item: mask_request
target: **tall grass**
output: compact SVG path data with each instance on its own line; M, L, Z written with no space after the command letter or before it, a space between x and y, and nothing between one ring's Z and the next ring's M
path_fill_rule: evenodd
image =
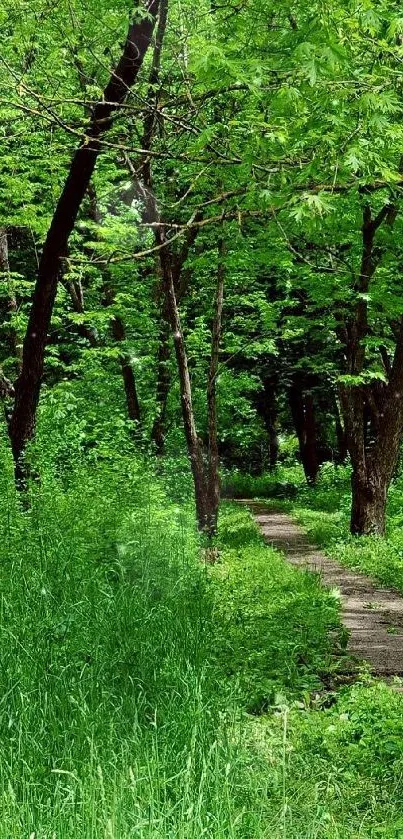
M205 584L205 570L200 566L191 512L171 507L160 485L144 472L144 464L130 465L120 462L117 469L76 470L66 490L44 473L41 484L32 490L30 511L22 511L14 494L5 461L1 489L4 501L0 511L0 837L118 837L126 836L151 837L242 836L243 776L238 773L237 723L229 710L224 721L222 698L211 686L212 677L206 656L212 603Z
M265 547L247 513L230 505L222 509L218 564L213 570L202 566L192 504L187 502L180 464L157 480L143 459L122 456L91 464L77 461L56 480L54 469L41 462L41 482L32 486L29 510L22 509L14 493L9 455L0 452L0 839L248 839L322 839L391 836L400 823L399 785L402 771L401 697L365 684L348 691L333 708L325 709L335 699L325 686L335 667L334 645L339 629L337 600L321 589L317 578L288 567L277 553Z
M321 683L317 673L331 662L327 630L337 625L337 604L330 601L313 578L299 576L263 545L246 512L229 509L222 515L221 560L216 573L202 566L192 504L170 502L173 473L158 481L142 459L121 458L96 465L76 463L67 475L55 480L53 468L41 463L41 482L31 486L29 510L22 509L13 489L10 461L2 452L0 528L0 839L123 837L174 839L260 839L270 824L274 831L280 823L281 802L269 797L267 767L245 738L244 709L260 710L274 703L277 689L297 694ZM269 556L272 566L264 584Z

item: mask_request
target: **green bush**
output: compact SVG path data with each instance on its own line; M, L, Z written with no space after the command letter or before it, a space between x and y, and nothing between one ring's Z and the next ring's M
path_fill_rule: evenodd
M277 469L259 476L254 476L235 470L223 474L223 495L232 498L267 498L290 499L297 497L299 487L304 483L303 468L298 466L288 467L279 466Z
M401 776L403 765L402 715L403 697L385 684L363 681L341 692L337 701L329 708L314 710L299 703L291 707L284 704L271 716L254 721L249 727L249 742L257 755L256 764L269 765L268 792L273 808L279 815L270 835L277 839L285 836L289 839L375 839L398 839L402 835Z

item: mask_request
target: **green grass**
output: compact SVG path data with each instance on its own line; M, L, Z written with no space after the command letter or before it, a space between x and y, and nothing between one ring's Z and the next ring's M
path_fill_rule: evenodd
M272 799L282 803L280 824L273 832L272 836L290 839L337 839L401 839L403 828L403 811L401 796L403 765L402 737L403 733L403 698L385 685L368 681L343 690L334 706L319 711L283 706L273 715L256 720L250 727L250 737L263 761L271 767L270 792Z
M233 473L227 487L236 486L235 496L262 498L273 508L282 509L293 515L306 530L312 540L329 554L346 566L369 575L382 584L393 587L403 593L403 476L393 482L389 492L386 537L352 537L349 532L350 505L351 501L349 468L345 467L334 468L331 464L325 464L321 471L316 488L308 488L298 468L281 467L277 472L257 478ZM273 487L277 487L279 476L284 485L293 485L294 491L286 499L279 496L277 490L271 491Z
M264 548L246 512L227 509L222 516L222 562L211 573L201 564L192 507L170 505L162 485L144 471L144 464L129 465L122 461L116 471L100 468L72 473L67 490L45 475L41 486L33 488L30 512L22 512L8 481L8 499L1 511L0 616L0 837L100 837L259 837L268 816L264 774L256 778L249 768L253 756L243 743L242 710L255 703L271 704L279 690L298 695L320 684L318 673L330 664L329 640L325 630L338 625L337 604L320 592L316 580L291 573L279 557ZM290 635L297 630L302 636L290 643ZM281 634L275 627L282 620Z
M399 478L392 485L389 495L387 517L387 532L385 538L373 537L352 537L349 533L350 501L350 485L321 479L317 488L311 491L304 489L289 508L317 544L321 546L332 556L347 566L371 576L382 584L396 588L403 593L403 479Z
M396 836L401 815L400 786L403 765L402 698L387 687L363 683L343 691L338 699L325 688L338 663L333 648L340 634L337 600L321 589L316 577L290 568L275 551L265 547L246 511L228 503L222 507L218 565L208 569L201 563L192 505L170 501L171 485L176 484L172 462L169 479L155 479L143 461L123 458L97 466L76 467L61 484L42 469L42 483L32 489L30 511L20 510L12 486L9 461L4 456L1 473L0 554L0 839L200 839L277 839Z
M298 465L290 467L284 467L280 465L276 470L256 476L237 470L228 471L223 477L223 494L230 498L250 498L254 497L265 498L291 499L296 497L300 488L303 484L304 478L302 467Z
M322 588L316 575L301 572L287 564L279 553L266 546L247 512L233 505L227 505L221 515L221 536L222 550L221 561L212 572L215 598L215 617L220 630L218 661L224 672L238 687L240 700L250 712L257 713L274 703L276 695L284 692L289 696L303 696L322 687L321 674L327 679L338 668L339 658L336 651L342 647L344 638L339 619L339 602L333 595Z

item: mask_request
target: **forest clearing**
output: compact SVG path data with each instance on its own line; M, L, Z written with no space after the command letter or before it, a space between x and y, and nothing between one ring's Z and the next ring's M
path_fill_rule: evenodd
M276 3L258 0L0 0L1 43L0 66L0 839L403 839L403 216L403 15L395 0L338 0Z

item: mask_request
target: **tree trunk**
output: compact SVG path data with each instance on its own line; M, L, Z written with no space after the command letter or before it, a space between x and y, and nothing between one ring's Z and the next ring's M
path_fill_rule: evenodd
M68 280L65 285L70 297L71 302L74 310L77 314L85 315L85 310L82 285L75 281ZM90 325L85 323L77 324L77 333L88 341L91 347L95 348L99 346L99 337L96 329L95 329Z
M178 306L178 298L184 294L184 288L180 288L182 270L190 249L197 235L197 228L189 230L185 238L182 251L178 257L174 255L166 238L165 230L161 220L153 189L150 157L144 156L139 174L127 158L127 162L133 178L133 191L143 202L143 221L155 224L154 234L158 252L163 293L163 301L161 315L162 321L166 320L171 327L179 376L183 425L194 485L197 523L200 531L208 536L210 525L209 480L206 472L202 444L198 436L193 407L191 383L187 355ZM154 135L157 116L158 93L156 89L159 78L161 54L167 19L167 0L161 0L159 21L150 77L150 86L147 98L150 109L145 121L142 142L142 148L149 151ZM162 339L160 347L158 371L159 401L159 410L154 424L153 433L160 446L164 445L164 429L163 424L170 381L167 372L167 363L169 355L169 345L166 339L166 334L162 326Z
M312 393L305 393L305 430L304 453L304 468L308 483L315 484L319 470L319 460L317 450L317 437L316 432L315 409L313 397Z
M272 471L276 468L278 460L279 452L278 423L278 415L276 389L277 383L276 376L266 375L262 377L262 390L258 393L256 405L258 414L261 416L267 433L268 443L268 460L269 470Z
M395 352L387 384L376 380L351 386L341 385L340 390L340 399L345 431L353 470L352 487L351 532L356 535L384 535L387 494L397 461L403 428L403 316L396 342ZM361 269L353 288L357 296L355 306L348 311L344 328L339 332L345 348L347 374L361 377L365 367L366 353L365 339L368 333L368 293L371 281L379 264L382 252L375 249L375 234L384 221L393 227L396 216L396 206L387 202L374 218L370 206L367 202L363 209Z
M126 398L126 402L129 420L140 424L141 420L141 413L137 390L135 376L130 358L127 353L122 352L119 357L122 373ZM120 343L124 342L126 335L125 326L122 319L116 315L111 322L113 336L116 342Z
M352 535L378 535L383 536L385 532L386 505L388 486L385 475L380 475L372 471L363 478L354 470L352 476L352 504L350 525Z
M166 298L163 293L160 315L160 332L157 362L156 400L156 412L151 433L151 440L155 443L157 455L163 456L165 449L166 420L168 399L171 383L171 373L169 363L171 355L170 338L170 321L167 310ZM193 228L187 232L183 245L179 253L175 253L169 248L170 261L173 277L176 300L178 306L186 293L189 281L189 272L184 269L190 250L195 241L198 234L198 228ZM159 215L155 203L148 200L148 219L155 222L159 221ZM158 236L154 234L157 245L159 241ZM151 170L148 170L148 177L151 178ZM201 217L201 213L196 215L197 220ZM137 194L142 194L137 187ZM162 272L161 258L160 267Z
M168 251L163 225L156 229L156 235L160 249L159 254L161 265L161 270L166 298L167 312L171 326L178 368L181 396L182 415L185 435L193 479L195 492L196 514L199 530L204 533L208 527L209 515L208 483L205 472L202 445L198 436L193 408L191 384L186 349L176 297L174 279L170 255Z
M403 322L402 318L387 386L375 381L367 385L341 389L341 402L349 450L353 467L352 494L351 532L358 535L373 534L384 535L387 493L397 461L403 426ZM369 203L364 204L363 212L361 269L353 290L358 294L353 316L347 319L345 333L347 372L354 376L361 375L364 368L366 350L365 339L368 333L368 292L371 281L380 262L382 250L375 250L375 233L384 222L393 227L397 213L397 207L387 202L374 218Z
M9 427L10 439L15 462L17 483L23 486L25 474L23 458L27 443L33 437L44 365L44 355L57 289L61 259L66 255L68 242L102 147L103 136L111 126L114 114L124 101L137 76L150 43L159 6L159 0L149 0L146 17L130 25L122 56L105 89L102 97L96 105L83 139L73 158L65 185L57 205L46 239L41 257L23 349L23 360L21 373L16 383L14 408Z
M278 421L277 406L274 400L271 406L269 414L268 440L269 446L269 471L273 471L277 468L279 453Z
M155 445L157 455L162 456L165 451L166 419L168 398L171 384L171 377L169 363L171 354L170 345L170 334L169 325L166 321L162 319L161 325L157 364L156 405L156 412L151 433L151 439Z
M319 469L319 463L317 451L317 445L315 415L315 411L313 397L311 393L304 390L300 376L295 375L289 391L289 403L295 429L299 444L300 456L307 482L310 485L314 485L316 481Z
M129 419L138 423L141 421L141 413L134 373L130 359L127 353L122 352L119 357L119 361L121 368L125 392L127 410ZM74 311L81 314L85 314L85 308L82 289L80 285L75 282L69 281L67 285ZM78 333L89 341L91 347L98 348L101 344L97 330L90 325L85 323L79 325L77 329ZM126 334L125 325L122 319L118 316L114 316L111 320L111 329L114 340L119 344L125 341ZM112 305L114 300L114 293L109 285L105 284L104 288L106 305Z
M402 430L402 400L391 380L384 394L385 400L381 423L376 431L369 428L366 420L368 388L362 387L340 387L340 394L348 445L352 466L352 501L350 527L352 535L384 535L385 527L387 493L397 460ZM394 423L398 432L394 433ZM392 412L394 421L389 418ZM396 351L395 362L399 355Z
M223 236L218 243L218 257L217 284L214 315L211 336L211 346L210 363L207 387L208 435L209 450L208 455L208 515L206 525L206 533L211 539L217 532L219 506L220 500L220 486L219 463L217 402L217 380L219 361L219 350L221 342L225 268L224 261L226 250Z
M360 406L360 397L355 394L352 401L356 409L355 429L363 441L357 450L350 432L349 445L353 466L353 498L351 524L352 533L363 534L369 533L383 535L385 531L385 518L387 494L397 464L403 432L403 315L397 336L394 356L388 383L379 393L376 384L371 388L371 411L375 412L374 425L374 437L369 448L365 440L365 427L360 417L365 414L363 410L358 417ZM365 486L357 479L365 474ZM363 456L364 452L366 472L362 469ZM348 403L343 400L349 417Z

